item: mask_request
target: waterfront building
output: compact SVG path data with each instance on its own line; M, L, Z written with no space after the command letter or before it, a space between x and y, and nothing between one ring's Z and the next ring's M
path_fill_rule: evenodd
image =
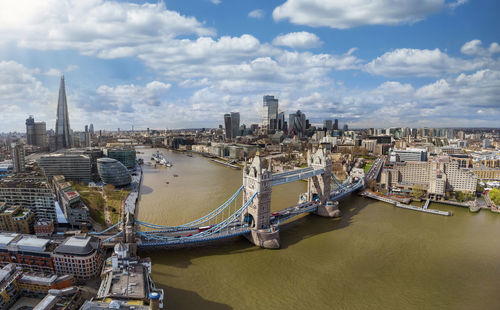
M25 156L24 145L18 143L16 144L12 144L11 147L11 153L13 165L13 172L16 173L20 173L25 171Z
M426 191L429 196L436 199L440 199L448 192L461 192L474 193L476 190L477 180L477 176L469 169L460 168L457 162L452 160L447 156L440 156L427 161L418 161L396 162L384 167L381 176L380 184L383 189L389 189L398 188L404 190L410 191L416 186Z
M278 127L278 99L273 96L269 95L264 95L263 98L264 115L263 120L263 125L267 127L268 132L271 131L275 131Z
M478 179L483 180L491 180L500 181L500 169L496 168L490 168L482 166L473 169L474 174L476 175Z
M103 261L104 253L99 239L93 236L73 236L64 240L63 243L56 248L53 253L53 258L57 274L73 274L77 280L82 281L91 279L99 275Z
M241 134L239 134L240 124L240 113L238 112L231 112L231 135L233 139L234 139Z
M55 134L56 144L56 150L64 148L72 148L71 128L70 130L67 102L65 88L65 81L62 75L60 83L58 103L57 110L57 114Z
M150 276L151 270L151 261L148 257L143 259L136 256L131 256L128 245L121 242L115 245L113 255L106 260L103 267L101 275L102 280L95 300L88 301L81 309L104 309L113 308L113 305L135 305L137 310L156 309L163 308L163 300L164 294L163 290L156 288ZM129 284L134 282L134 286Z
M136 152L134 148L133 147L129 147L127 148L119 148L107 149L107 157L118 160L120 162L126 167L129 169L134 168L136 165Z
M26 208L22 208L19 206L12 206L8 207L6 203L0 202L0 230L3 231L14 232L26 234L29 234L33 232L34 215L32 211Z
M131 176L129 172L125 166L120 162L115 159L109 158L101 158L97 160L97 165L98 171L102 181L106 184L110 184L114 186L123 186L131 184Z
M51 220L55 223L57 223L57 218L52 191L42 171L34 163L27 167L26 172L20 174L8 176L0 180L0 201L12 206L13 204L21 207L30 209L34 214L36 219L47 219Z
M391 151L391 156L396 156L401 162L408 161L427 161L427 150L425 149L412 148L408 148L406 149L395 149Z
M41 156L38 161L39 165L44 171L47 177L51 178L56 175L63 175L68 180L87 183L91 181L91 162L89 156L76 154L65 153L56 153L58 154L53 154Z
M89 210L87 206L83 203L78 192L74 190L69 182L66 182L64 176L54 176L52 182L55 194L61 208L68 222L72 226L76 226L81 227L85 225L89 224L90 220Z
M16 233L0 233L0 266L4 266L11 263L17 264L21 269L35 272L50 273L54 274L56 271L52 257L52 246L49 239L42 239L29 235L23 235Z

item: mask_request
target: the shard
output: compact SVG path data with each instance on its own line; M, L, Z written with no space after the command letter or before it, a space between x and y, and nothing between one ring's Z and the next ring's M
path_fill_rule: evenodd
M60 85L58 103L57 109L56 132L56 149L71 148L72 144L72 139L70 133L70 127L69 122L67 102L65 88L65 83L64 76L61 77Z

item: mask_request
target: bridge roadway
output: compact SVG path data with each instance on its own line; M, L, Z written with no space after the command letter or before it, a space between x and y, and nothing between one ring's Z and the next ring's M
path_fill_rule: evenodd
M136 234L138 238L137 245L140 248L162 247L166 248L171 247L181 247L191 245L200 245L214 241L236 237L250 233L251 229L248 223L241 222L241 216L236 216L232 221L228 222L220 229L216 231L210 231L216 228L212 226L201 230L197 227L168 227L144 231L137 231ZM271 213L270 220L271 225L269 230L279 230L279 225L301 214L315 212L319 206L317 201L308 201ZM283 184L302 179L309 178L315 175L319 175L323 173L323 169L314 169L310 167L307 168L284 172L273 175L273 185ZM353 183L338 186L330 195L330 200L336 201L362 188L363 188L363 180L359 180ZM377 177L384 161L380 158L375 161L370 170L366 175L367 179L372 179ZM107 233L99 236L108 242L104 244L114 244L114 240L109 240L110 236Z

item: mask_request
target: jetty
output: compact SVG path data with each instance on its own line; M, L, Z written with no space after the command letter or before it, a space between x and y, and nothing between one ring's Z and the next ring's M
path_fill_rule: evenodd
M437 215L448 216L454 215L451 211L444 211L433 209L429 209L428 207L430 203L430 199L427 199L425 203L422 207L419 207L401 203L392 199L388 197L380 196L368 191L364 191L361 195L364 197L366 197L374 199L388 203L400 208Z

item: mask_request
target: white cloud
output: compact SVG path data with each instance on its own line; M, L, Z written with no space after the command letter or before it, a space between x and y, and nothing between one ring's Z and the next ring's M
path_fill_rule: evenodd
M0 12L0 41L14 41L21 47L45 50L75 49L86 55L91 55L103 58L111 58L135 56L136 53L153 45L165 44L174 38L181 35L215 35L215 30L206 27L194 17L181 16L178 12L168 10L163 2L140 4L113 1L93 0L82 1L74 0L69 0L62 3L58 0L33 1L29 0L4 0Z
M465 43L461 48L461 52L464 54L468 55L481 56L488 56L492 55L496 53L500 53L500 46L498 43L494 42L490 44L489 48L484 48L483 49L481 40L476 39Z
M279 46L287 46L293 48L312 48L321 46L322 42L318 36L314 34L309 32L302 31L300 32L294 32L278 36L273 40L273 44Z
M304 25L315 27L328 27L332 28L343 29L366 25L395 25L405 23L412 23L420 21L430 14L436 13L442 10L446 7L444 0L405 0L401 1L387 0L352 0L347 3L343 0L316 1L304 0L287 0L285 3L275 8L273 12L273 18L277 21L286 19L295 24Z
M221 0L211 0L209 1L216 5L220 4L221 2Z
M252 18L259 19L263 18L265 13L264 12L262 9L256 9L249 12L248 17Z
M479 59L467 60L451 57L438 49L431 50L427 49L414 49L404 48L388 52L366 64L365 70L372 74L387 76L398 76L402 77L407 76L440 76L452 73L456 73L464 71L471 71L485 66L489 61L485 59Z

